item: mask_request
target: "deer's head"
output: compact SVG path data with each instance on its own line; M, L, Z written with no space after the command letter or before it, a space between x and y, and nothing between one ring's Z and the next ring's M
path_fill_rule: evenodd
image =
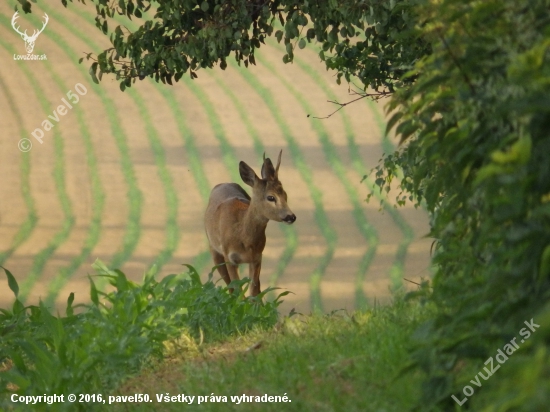
M242 161L238 164L241 177L245 183L253 188L252 201L264 217L270 220L291 224L295 222L296 218L288 206L287 201L287 195L283 188L282 184L278 178L278 172L281 161L282 150L278 158L277 166L275 168L270 159L264 157L261 173L262 178L258 177L252 168Z

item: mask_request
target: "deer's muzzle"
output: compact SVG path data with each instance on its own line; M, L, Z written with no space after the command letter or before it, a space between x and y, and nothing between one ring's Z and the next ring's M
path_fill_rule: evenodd
M296 220L296 216L293 214L289 214L282 220L285 222L289 224L293 224Z

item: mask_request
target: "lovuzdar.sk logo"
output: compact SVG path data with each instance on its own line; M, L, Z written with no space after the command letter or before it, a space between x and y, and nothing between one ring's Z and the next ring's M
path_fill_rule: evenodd
M34 30L32 35L28 35L26 30L22 33L20 29L16 24L16 21L19 16L18 12L16 11L13 16L11 22L13 28L21 37L24 40L27 53L26 55L14 55L14 60L46 60L47 58L45 54L40 55L32 54L34 49L36 40L38 37L44 30L49 20L48 14L44 13L44 20L42 28L39 30Z

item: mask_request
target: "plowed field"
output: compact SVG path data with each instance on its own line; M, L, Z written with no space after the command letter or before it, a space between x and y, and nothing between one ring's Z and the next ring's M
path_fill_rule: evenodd
M281 309L308 313L314 305L324 311L355 307L388 299L390 287L414 287L402 278L415 281L428 276L430 240L421 238L428 230L426 213L412 207L379 209L378 200L364 203L373 185L360 180L394 144L384 136L384 104L362 100L321 121L312 116L326 116L337 108L327 100L351 101L347 86L338 86L332 73L326 71L313 44L298 52L294 64L282 64L283 49L273 40L256 55L258 65L248 69L232 64L225 70L201 70L196 81L186 76L172 87L145 79L123 93L112 75L95 85L88 74L90 62L78 63L84 52L100 52L110 44L95 26L93 6L70 3L67 10L57 1L39 1L31 15L21 15L17 21L28 33L41 26L44 11L49 17L49 23L37 39L33 54L46 55L48 60L34 61L15 60L14 55L26 55L24 42L11 26L15 0L0 3L0 177L0 264L12 271L21 286L21 297L28 303L37 303L39 299L61 307L71 291L81 303L88 300L90 266L97 257L138 281L154 263L159 277L182 270L182 263L194 264L205 279L212 265L201 220L211 187L220 182L242 182L238 174L238 162L242 159L258 171L263 151L272 159L283 149L280 177L298 221L291 227L270 222L262 272L262 285L275 285L291 292ZM5 280L0 281L0 308L8 305L14 300ZM68 95L80 98L63 116L53 113ZM27 153L17 147L22 138L33 145ZM42 144L31 135L42 129ZM47 119L54 126L48 132L43 125Z

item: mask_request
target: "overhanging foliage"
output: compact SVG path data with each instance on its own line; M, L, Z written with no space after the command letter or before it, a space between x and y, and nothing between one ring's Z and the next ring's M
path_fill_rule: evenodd
M193 79L200 68L226 67L228 58L233 55L236 61L245 65L255 64L255 53L270 35L286 45L286 53L282 58L285 63L292 62L296 48L302 49L313 40L323 45L319 55L329 69L336 70L338 84L342 76L349 82L354 77L359 78L364 88L370 87L383 95L390 93L403 84L402 76L420 56L429 53L429 44L414 34L414 7L419 0L317 1L293 0L155 0L88 0L96 6L96 26L110 38L112 47L97 54L96 59L91 52L86 58L94 60L89 70L94 81L98 82L104 74L115 74L123 91L135 81L149 76L170 85L188 72ZM144 22L135 32L114 20L117 15L119 19L140 19ZM19 0L25 11L30 12L31 3L26 0ZM61 0L66 7L67 0Z

